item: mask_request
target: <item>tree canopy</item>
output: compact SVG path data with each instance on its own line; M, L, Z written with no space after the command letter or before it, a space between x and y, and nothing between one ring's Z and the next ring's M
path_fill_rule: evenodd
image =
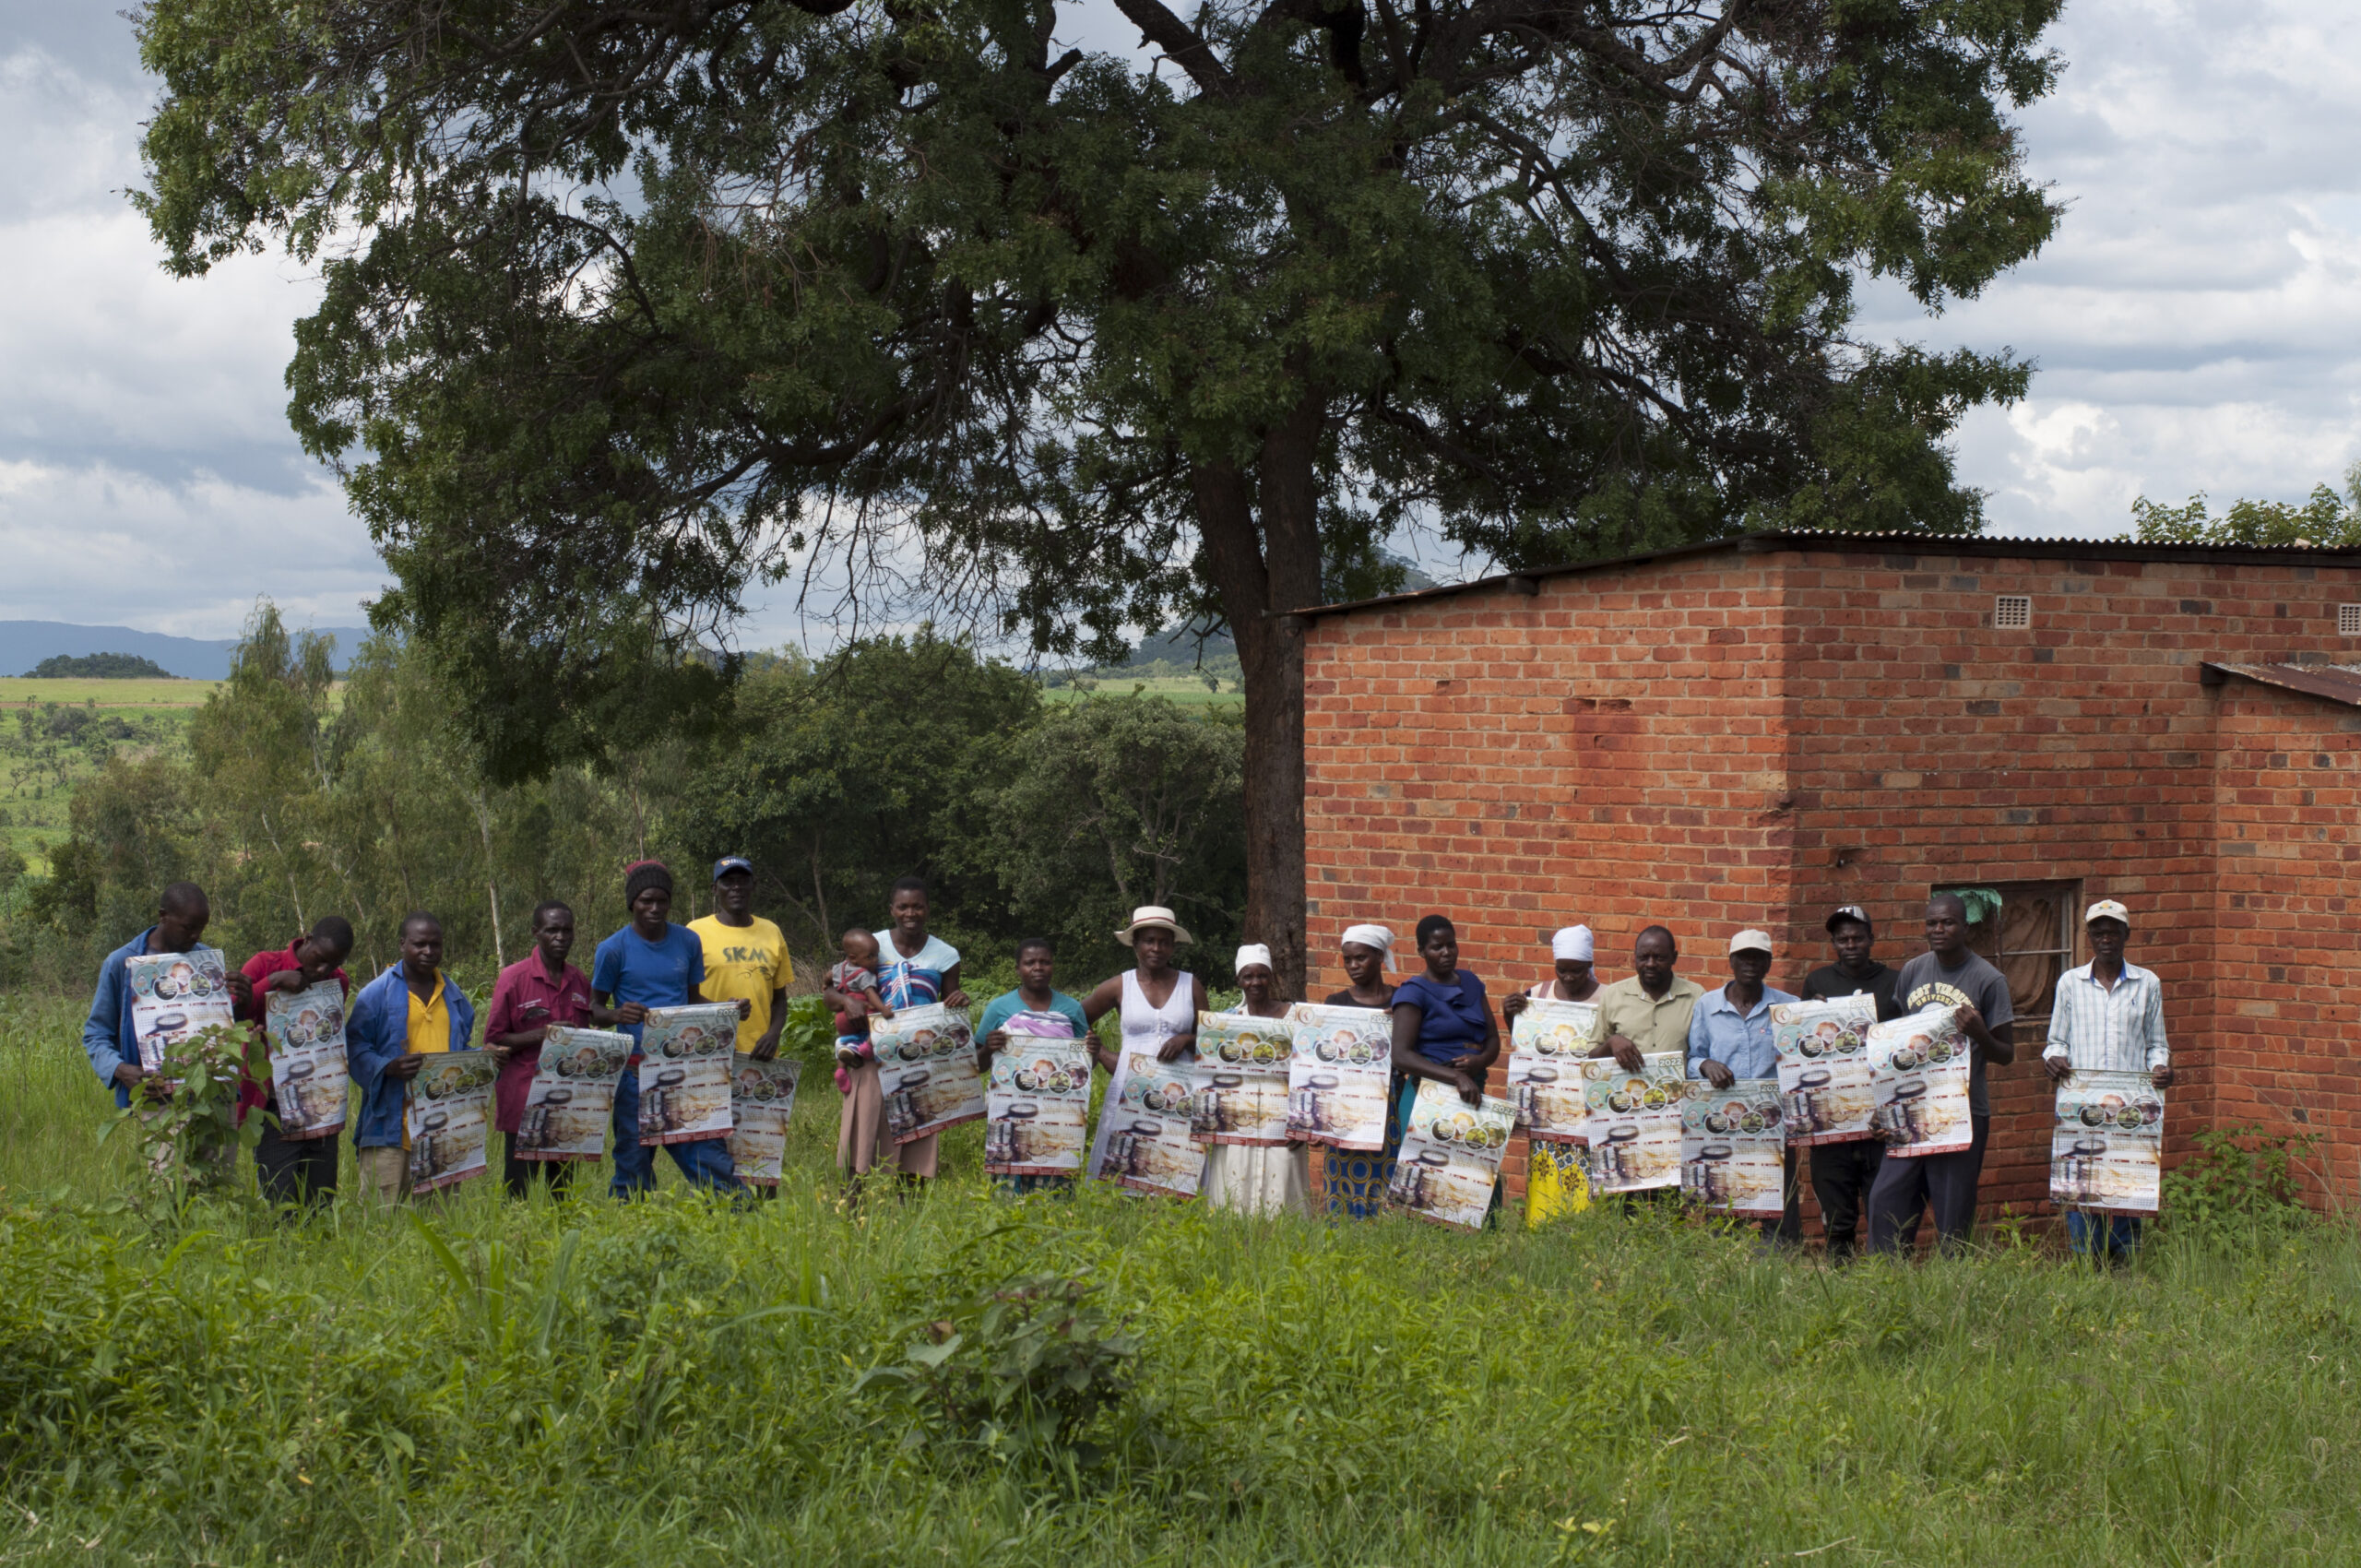
M26 678L54 679L173 679L172 672L148 658L129 654L103 652L80 656L55 655L42 660L26 674Z
M2361 463L2356 463L2346 472L2343 494L2325 483L2316 485L2304 505L2249 499L2236 500L2221 517L2213 517L2207 497L2201 493L2179 506L2169 506L2140 496L2132 505L2138 542L2284 545L2308 544L2328 548L2361 548Z
M1315 602L1406 521L1515 565L1716 535L1746 525L1973 530L1981 502L1955 481L1945 437L1967 407L2023 392L2022 361L1853 338L1857 278L1892 278L1930 309L1975 290L2044 243L2058 209L2025 174L2008 112L2048 90L2057 63L2038 43L2060 0L1225 0L1184 17L1157 0L1117 0L1154 65L1061 48L1048 0L156 0L139 15L145 57L168 89L147 135L144 209L180 272L272 241L323 262L326 302L299 329L291 415L310 450L336 461L401 584L379 612L411 628L472 692L461 721L499 779L608 748L632 713L718 699L732 666L679 656L715 636L753 583L795 576L865 604L907 589L1047 649L1113 658L1129 627L1192 614L1233 629L1246 684L1245 797L1254 885L1247 921L1299 974L1302 756L1299 634L1275 612Z

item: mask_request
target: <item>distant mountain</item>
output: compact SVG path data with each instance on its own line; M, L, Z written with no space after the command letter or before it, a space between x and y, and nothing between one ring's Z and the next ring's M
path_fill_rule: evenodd
M19 675L55 657L76 658L102 653L125 654L148 659L174 676L214 681L226 678L236 639L205 640L137 631L119 626L90 626L42 621L0 621L0 674ZM340 670L347 665L369 633L365 627L314 628L336 638L336 663Z
M1236 658L1234 640L1227 629L1217 630L1201 639L1186 627L1177 627L1145 638L1136 648L1128 666L1141 666L1162 662L1185 665L1197 663L1201 656L1207 665Z

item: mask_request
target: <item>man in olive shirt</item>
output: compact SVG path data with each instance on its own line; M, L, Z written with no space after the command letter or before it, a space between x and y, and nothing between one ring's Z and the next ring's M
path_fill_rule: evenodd
M1626 1071L1641 1071L1643 1055L1675 1052L1686 1055L1693 1010L1704 988L1676 974L1679 954L1673 933L1659 924L1643 930L1634 942L1634 976L1605 985L1598 993L1600 1043L1592 1053L1594 1057L1612 1055Z
M1947 1007L1970 1042L1971 1147L1959 1153L1884 1158L1869 1196L1870 1246L1873 1251L1899 1251L1905 1225L1916 1221L1923 1207L1932 1211L1940 1244L1950 1253L1965 1246L1976 1207L1976 1189L1991 1122L1986 1063L2007 1065L2014 1060L2013 1007L2007 980L1994 966L1969 948L1965 904L1956 894L1938 893L1927 905L1925 930L1928 951L1904 965L1895 991L1905 1016L1937 1004Z

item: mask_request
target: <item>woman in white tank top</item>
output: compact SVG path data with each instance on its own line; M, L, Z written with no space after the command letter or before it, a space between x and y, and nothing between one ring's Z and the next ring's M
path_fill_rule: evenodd
M1138 956L1136 968L1103 981L1084 1001L1085 1018L1092 1024L1119 1008L1122 1048L1113 1059L1094 1046L1094 1056L1111 1075L1103 1106L1118 1104L1127 1077L1126 1058L1149 1051L1164 1062L1193 1058L1196 1015L1207 1006L1204 986L1196 977L1172 968L1175 946L1191 939L1169 909L1152 906L1135 909L1131 923L1116 935ZM1086 1176L1098 1175L1110 1125L1103 1108L1086 1169ZM1160 1004L1151 993L1164 992Z
M1161 1007L1150 1002L1142 983L1140 971L1136 968L1118 976L1121 985L1120 1013L1123 1051L1160 1051L1168 1040L1184 1034L1193 1039L1201 987L1192 975L1173 970L1169 994Z

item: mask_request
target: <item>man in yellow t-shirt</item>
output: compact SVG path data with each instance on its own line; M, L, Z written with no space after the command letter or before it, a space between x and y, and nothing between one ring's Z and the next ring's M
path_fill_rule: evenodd
M767 1062L776 1055L785 1006L784 988L794 980L793 963L779 926L751 912L753 867L747 859L731 855L717 862L714 869L714 913L691 921L688 928L702 943L706 976L701 992L706 1002L746 1001L752 1009L739 1026L736 1051Z
M409 1087L431 1055L472 1049L474 1010L457 986L442 972L443 931L433 916L417 912L405 919L400 929L400 960L360 990L346 1018L347 1066L362 1098L355 1128L356 1161L363 1190L389 1205L407 1196L409 1186L409 1141L406 1114Z

